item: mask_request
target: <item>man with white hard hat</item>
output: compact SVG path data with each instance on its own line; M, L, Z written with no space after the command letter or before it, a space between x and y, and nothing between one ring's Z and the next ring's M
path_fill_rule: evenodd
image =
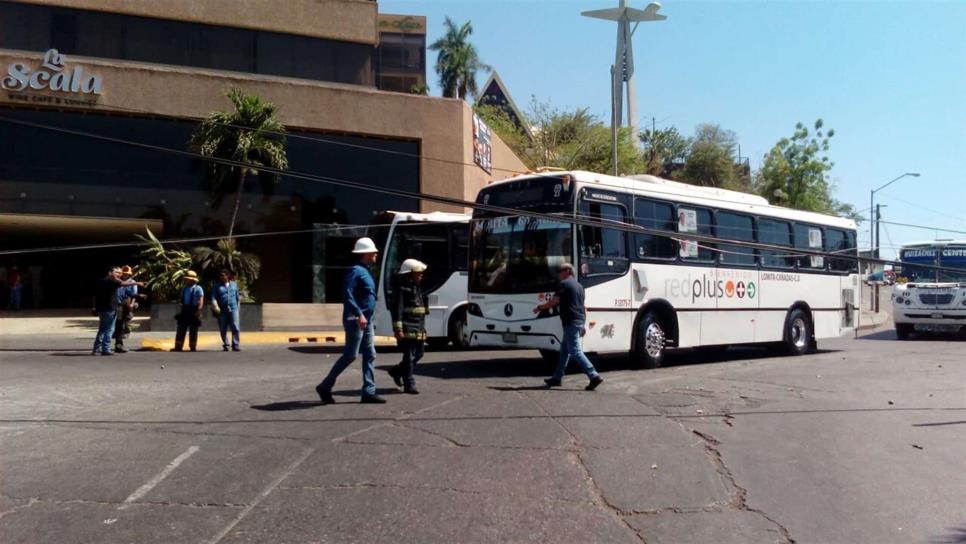
M322 382L315 388L323 404L335 403L332 393L332 389L338 376L350 365L361 351L363 383L361 403L386 403L385 399L377 395L374 379L374 361L376 356L371 319L376 306L376 286L370 269L377 261L378 251L372 238L364 237L356 241L353 251L359 258L359 262L351 268L344 278L343 289L344 303L343 322L345 333L345 350Z
M415 364L423 357L426 337L425 319L429 312L428 300L421 290L420 282L427 267L424 263L416 259L405 259L399 270L399 282L389 306L392 317L394 334L403 355L402 361L388 371L397 386L403 386L406 394L419 394L415 386L414 373Z

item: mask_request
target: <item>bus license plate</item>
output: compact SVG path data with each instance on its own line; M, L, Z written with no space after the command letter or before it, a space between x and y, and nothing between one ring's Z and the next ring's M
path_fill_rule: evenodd
M932 318L937 319L942 319L944 316L944 314L940 312L935 312L931 314Z
M504 343L518 343L518 338L516 333L504 333L502 337Z

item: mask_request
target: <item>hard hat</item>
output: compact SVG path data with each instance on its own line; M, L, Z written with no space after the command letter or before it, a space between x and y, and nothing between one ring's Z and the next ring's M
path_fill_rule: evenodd
M427 268L426 264L416 259L405 259L401 265L399 272L400 274L404 274L412 272L424 272Z
M357 240L354 247L352 253L356 254L379 253L374 242L370 237L364 237Z

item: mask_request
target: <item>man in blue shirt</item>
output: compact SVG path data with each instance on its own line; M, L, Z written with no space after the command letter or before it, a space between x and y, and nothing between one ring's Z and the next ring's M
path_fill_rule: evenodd
M229 351L227 336L227 331L230 326L232 333L232 340L231 347L232 351L240 351L240 336L239 315L240 293L236 282L230 280L229 271L223 269L219 274L219 278L213 289L212 296L213 309L218 317L219 330L223 345L223 351Z
M204 301L204 291L198 284L199 278L196 272L189 270L184 275L185 286L182 290L179 301L181 306L177 319L177 330L175 342L175 347L171 350L180 353L183 349L186 331L189 336L189 347L191 351L196 351L198 330L200 326Z
M576 360L590 380L585 389L589 391L596 389L603 381L592 364L583 352L580 345L580 338L583 334L586 317L586 312L584 304L584 290L574 276L574 267L569 263L563 263L558 268L558 273L560 280L559 287L552 299L534 308L534 314L556 306L559 307L559 314L563 327L563 334L558 365L554 373L551 377L544 380L548 387L560 386L568 364L572 356Z
M360 261L349 270L344 279L343 289L344 300L343 323L345 334L345 349L326 377L316 388L322 404L331 404L335 402L331 392L337 378L354 360L361 350L363 383L361 403L386 403L385 399L377 395L374 379L374 362L376 355L374 346L372 325L370 321L376 305L376 289L374 280L371 274L371 268L377 261L378 251L373 241L367 237L358 239L352 252L359 256Z

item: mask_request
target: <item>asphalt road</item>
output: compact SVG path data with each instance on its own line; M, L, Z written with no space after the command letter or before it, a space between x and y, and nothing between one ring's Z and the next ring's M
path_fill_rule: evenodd
M584 392L585 377L571 373L560 390L541 389L544 370L534 352L429 353L418 369L421 396L397 394L384 370L376 374L388 405L358 404L359 367L351 367L337 384L337 405L319 406L313 388L337 356L309 347L267 347L235 353L134 353L112 357L91 357L85 341L37 342L37 351L21 351L24 339L0 353L0 543L500 542L801 543L966 542L966 342L956 338L900 342L887 330L860 338L824 341L818 354L789 359L763 349L732 349L715 353L679 353L662 369L639 372L617 357L597 361L606 381L596 393ZM399 355L385 352L377 361L379 368L395 362Z

